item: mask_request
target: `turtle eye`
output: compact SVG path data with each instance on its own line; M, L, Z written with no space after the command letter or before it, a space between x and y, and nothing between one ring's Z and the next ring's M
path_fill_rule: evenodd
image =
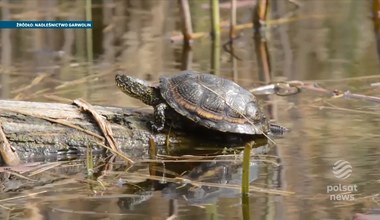
M258 115L258 110L257 106L255 102L251 102L247 103L245 111L247 117L251 119L256 119Z

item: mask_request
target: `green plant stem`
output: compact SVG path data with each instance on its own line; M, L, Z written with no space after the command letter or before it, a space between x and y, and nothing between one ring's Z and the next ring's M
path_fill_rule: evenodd
M242 183L242 195L246 195L249 193L249 189L250 181L249 183L250 165L250 156L252 147L252 143L247 143L245 146L244 150L243 159L243 164Z
M88 62L90 65L93 61L93 48L92 33L92 29L88 28L87 30L86 28L86 40L87 54ZM86 19L87 21L91 21L92 19L92 0L86 0Z
M213 37L217 38L218 37L220 36L220 21L219 4L219 0L211 0L212 16L212 29Z

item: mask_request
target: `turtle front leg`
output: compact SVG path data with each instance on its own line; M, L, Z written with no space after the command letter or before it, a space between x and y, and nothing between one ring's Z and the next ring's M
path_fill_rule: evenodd
M152 123L152 129L155 131L159 131L163 130L165 123L165 110L167 109L167 105L164 103L160 103L154 107L154 123Z

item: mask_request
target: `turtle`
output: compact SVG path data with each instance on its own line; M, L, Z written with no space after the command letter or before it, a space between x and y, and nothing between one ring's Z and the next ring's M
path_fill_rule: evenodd
M161 77L158 85L154 85L146 81L135 78L118 72L115 77L116 84L125 94L138 99L144 103L154 107L154 120L151 124L153 130L160 131L164 129L167 116L170 116L172 110L182 116L203 127L222 132L238 134L257 135L267 134L271 130L282 130L282 127L270 123L258 104L257 98L251 93L234 82L229 80L212 74L202 73L191 70L187 70L170 77Z

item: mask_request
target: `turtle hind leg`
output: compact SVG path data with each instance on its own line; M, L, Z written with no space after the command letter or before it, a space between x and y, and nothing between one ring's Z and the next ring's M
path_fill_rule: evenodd
M164 103L160 103L154 107L154 122L152 122L152 127L153 131L159 131L163 130L163 129L165 125L165 119L166 121L165 114L165 110L167 109L167 105Z
M269 127L270 129L270 133L274 134L275 135L282 135L290 130L287 128L276 124L270 123Z

